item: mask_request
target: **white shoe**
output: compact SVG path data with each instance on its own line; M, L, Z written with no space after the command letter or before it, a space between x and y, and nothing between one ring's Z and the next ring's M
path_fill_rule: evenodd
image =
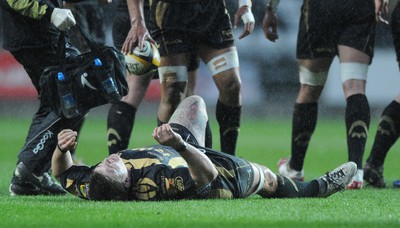
M278 162L278 172L280 175L288 177L295 180L304 181L304 170L299 171L293 170L295 169L290 168L289 163L290 159L288 158L281 158Z
M332 171L327 173L318 179L318 180L320 184L323 180L326 184L326 189L325 187L321 187L321 183L320 185L320 189L318 195L318 197L327 197L337 192L345 189L347 185L351 182L353 177L356 175L357 169L357 165L353 162L347 162L338 167Z
M347 189L358 190L358 189L362 189L363 185L363 173L364 175L363 169L358 169L355 175L352 179L350 183L348 184Z

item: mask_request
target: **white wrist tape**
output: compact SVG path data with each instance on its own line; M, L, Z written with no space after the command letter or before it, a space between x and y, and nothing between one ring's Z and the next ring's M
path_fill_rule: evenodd
M247 12L244 14L243 14L241 18L244 24L250 23L251 22L255 22L255 20L254 16L250 10L249 12Z
M279 4L280 0L267 0L267 6L270 7L273 12L276 12L277 10L277 8Z
M252 6L252 1L250 0L238 0L239 8L243 6L248 6L250 9Z

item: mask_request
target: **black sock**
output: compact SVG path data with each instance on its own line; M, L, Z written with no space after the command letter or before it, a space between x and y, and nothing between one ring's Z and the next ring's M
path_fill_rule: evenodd
M370 121L370 111L368 101L366 96L362 94L357 94L351 96L347 98L346 112L345 118L347 134L348 156L349 161L352 161L356 163L359 170L362 166L363 155L365 150L365 146L367 138Z
M292 128L291 157L289 166L294 170L301 171L303 168L305 156L312 135L316 127L317 120L318 114L318 103L304 103L302 104L296 103L294 107L293 117L292 124Z
M241 111L241 107L233 107L227 106L223 104L218 100L216 108L216 118L219 124L220 131L221 151L229 154L234 155L235 153L236 147L239 131L240 125Z
M319 189L319 184L317 180L314 180L310 182L305 182L294 180L284 176L278 175L277 176L278 182L278 186L276 191L274 195L272 195L272 198L293 198L314 197L318 195Z
M383 165L386 156L389 150L393 145L399 137L400 133L400 104L393 100L385 109L381 115L381 119L379 123L375 138L369 158L368 157L367 162L376 167Z
M212 138L212 134L211 127L209 121L207 121L207 123L205 131L206 131L205 134L205 147L210 148L212 148L213 141Z
M125 149L129 146L129 143L134 123L137 109L134 107L124 102L120 101L121 102L113 103L109 111L107 122L107 126L108 132L107 131L108 139L108 144L109 154L113 154Z

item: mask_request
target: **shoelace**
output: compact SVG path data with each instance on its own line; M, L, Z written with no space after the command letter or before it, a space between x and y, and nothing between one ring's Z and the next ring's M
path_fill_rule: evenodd
M339 170L333 173L327 172L325 176L328 183L328 185L333 185L335 189L343 189L346 187L342 184L344 183L340 184L339 185L340 181L338 184L338 179L339 179L345 176L345 174L342 169Z

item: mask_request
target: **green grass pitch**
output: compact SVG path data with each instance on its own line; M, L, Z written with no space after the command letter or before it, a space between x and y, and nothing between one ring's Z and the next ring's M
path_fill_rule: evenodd
M366 187L359 191L343 191L325 199L263 199L257 196L246 199L234 200L203 200L159 202L90 202L70 196L54 197L45 196L29 197L9 197L8 188L18 152L26 136L30 120L23 118L1 118L0 123L0 227L113 227L139 227L143 226L162 227L311 227L400 227L400 189L391 188L392 181L400 178L399 164L400 160L399 145L395 145L388 155L385 166L385 177L390 188L379 190ZM289 155L291 125L290 121L253 119L245 118L242 123L237 155L252 161L265 164L275 172L277 159ZM309 148L305 163L306 180L316 178L347 160L344 121L340 120L320 120ZM86 163L92 165L106 156L106 125L105 118L93 117L89 116L82 130L78 145L77 156ZM154 144L151 133L156 120L139 115L131 141L131 147ZM371 125L364 161L369 153L376 128L375 121ZM212 121L215 148L219 148L217 131L218 127L217 123Z

